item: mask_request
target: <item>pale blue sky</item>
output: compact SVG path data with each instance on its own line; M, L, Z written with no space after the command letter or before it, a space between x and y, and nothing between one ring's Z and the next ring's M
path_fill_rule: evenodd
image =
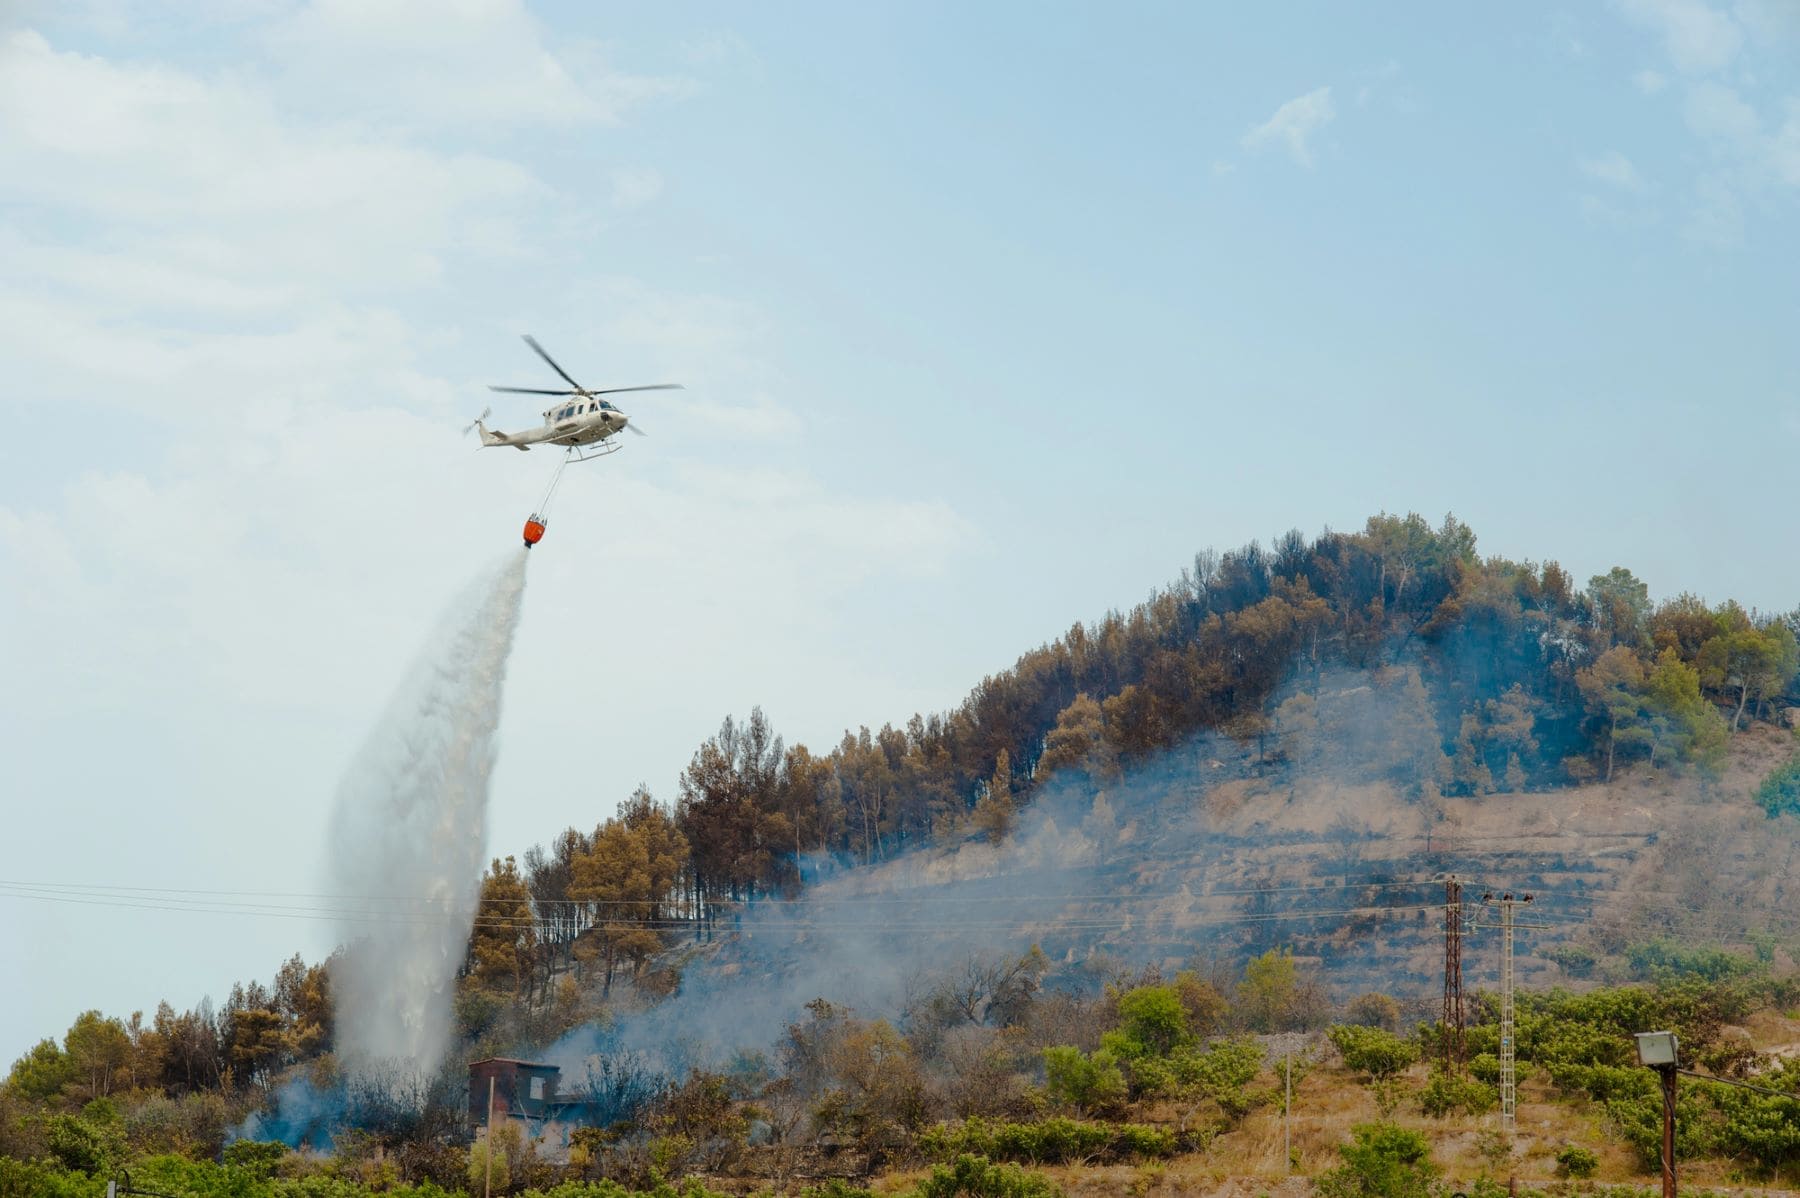
M455 587L508 545L548 477L549 457L477 452L456 428L490 400L483 383L551 384L516 336L531 330L585 382L689 384L625 406L653 436L569 479L529 579L488 842L500 854L598 820L640 779L667 799L688 753L727 714L761 702L780 731L823 748L848 726L947 706L1022 650L1172 578L1195 549L1406 510L1464 518L1490 553L1561 560L1580 577L1625 563L1663 596L1687 589L1782 610L1800 602L1791 465L1800 453L1796 200L1800 198L1800 7L1778 0L1636 0L1580 5L703 5L258 3L158 6L100 0L0 7L0 611L8 878L220 889L317 890L325 813L344 762ZM325 924L0 901L0 957L34 963L0 986L0 1059L64 1028L79 1009L185 1004L331 941ZM500 401L494 424L533 420L529 402Z

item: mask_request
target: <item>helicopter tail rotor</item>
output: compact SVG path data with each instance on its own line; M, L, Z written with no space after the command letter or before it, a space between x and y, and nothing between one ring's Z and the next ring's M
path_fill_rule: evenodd
M483 421L491 415L492 407L486 407L483 412L467 425L466 425L462 431L465 436L481 425Z

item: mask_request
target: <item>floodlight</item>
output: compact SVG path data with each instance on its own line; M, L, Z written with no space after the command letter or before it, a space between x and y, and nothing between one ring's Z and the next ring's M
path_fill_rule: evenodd
M1677 1065L1678 1039L1674 1032L1662 1031L1636 1034L1635 1039L1639 1064L1648 1067L1672 1067Z

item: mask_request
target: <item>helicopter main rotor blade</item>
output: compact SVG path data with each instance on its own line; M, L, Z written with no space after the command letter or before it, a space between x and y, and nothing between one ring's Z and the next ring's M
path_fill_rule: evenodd
M553 390L489 385L490 391L513 393L559 396L582 394L587 394L586 392L565 390Z
M524 334L523 339L548 365L574 388L581 391L581 385L572 378L542 347L530 334Z
M641 437L647 435L634 421L630 421L624 426L627 430L632 432Z
M685 389L682 384L656 384L648 385L594 390L586 393L595 395L668 389Z

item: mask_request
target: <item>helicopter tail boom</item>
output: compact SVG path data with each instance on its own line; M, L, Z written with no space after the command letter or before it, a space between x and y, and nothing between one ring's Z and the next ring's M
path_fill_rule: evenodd
M474 426L479 432L482 446L509 445L521 451L527 451L529 446L520 442L507 433L487 428L482 419L478 419L474 422Z

